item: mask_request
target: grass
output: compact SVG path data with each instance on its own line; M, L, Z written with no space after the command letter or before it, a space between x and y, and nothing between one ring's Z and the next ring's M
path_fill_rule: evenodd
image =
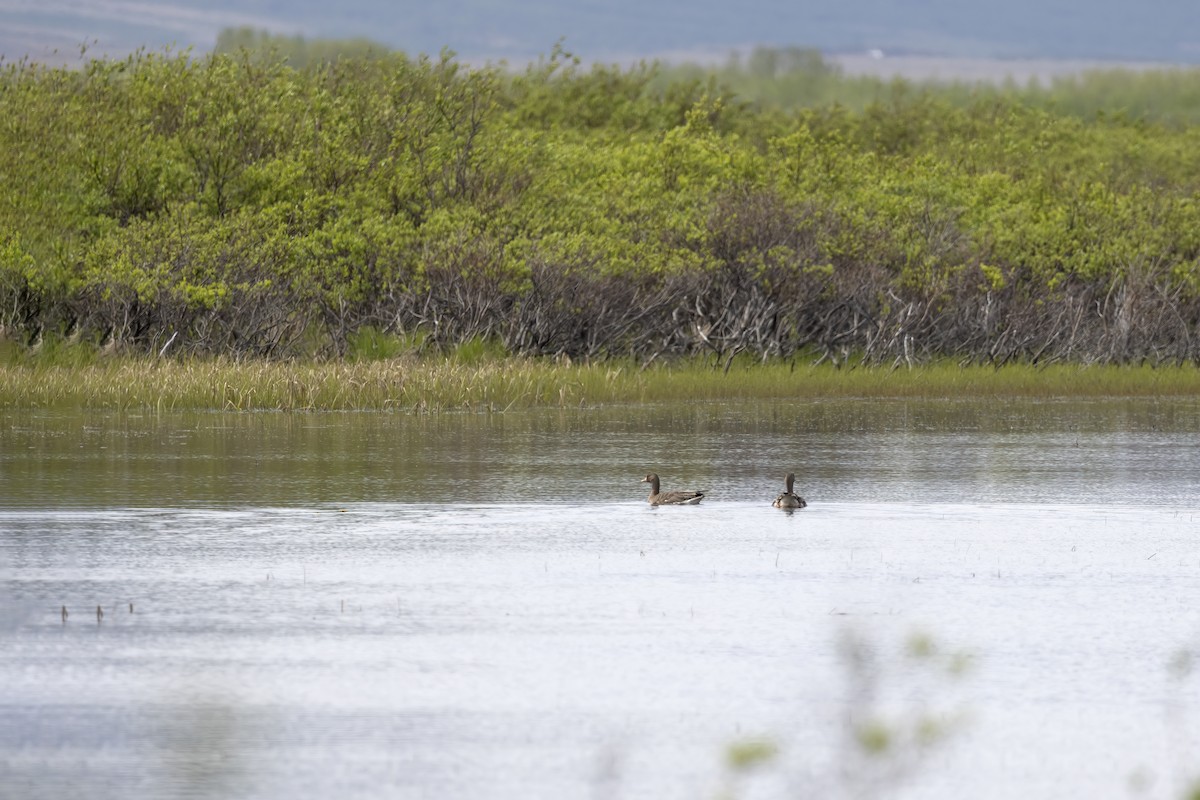
M413 412L502 411L518 408L740 399L921 398L1200 397L1200 371L1193 365L1167 368L1143 366L1011 365L1000 369L943 362L911 368L863 367L841 370L829 365L737 364L727 373L700 362L659 365L643 370L630 363L567 364L516 358L399 360L314 363L256 361L99 358L84 364L48 364L37 361L0 362L0 408L79 408L171 410L369 410Z

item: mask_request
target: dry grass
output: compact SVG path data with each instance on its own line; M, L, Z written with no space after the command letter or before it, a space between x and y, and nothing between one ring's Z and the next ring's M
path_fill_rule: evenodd
M465 364L443 361L394 360L363 363L294 363L212 360L172 361L113 359L80 366L0 365L0 407L57 407L170 410L197 409L303 411L307 410L496 411L526 407L574 407L600 404L704 400L864 397L878 398L1007 397L1174 397L1200 394L1200 372L1193 366L1170 368L1057 365L1045 368L1018 365L997 369L941 363L908 369L864 368L841 370L829 366L737 365L727 374L700 363L665 365L643 370L628 364L576 365L514 359Z

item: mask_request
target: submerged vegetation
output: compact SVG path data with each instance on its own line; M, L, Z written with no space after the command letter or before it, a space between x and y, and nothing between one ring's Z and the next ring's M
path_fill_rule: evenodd
M300 70L251 50L202 57L149 53L70 70L17 62L0 70L0 336L30 350L66 338L129 357L203 357L196 365L93 365L93 374L132 369L177 376L214 369L268 374L278 366L234 364L241 359L345 361L313 374L409 368L353 365L356 358L451 357L447 371L501 353L518 359L499 379L561 369L518 360L547 356L609 365L575 369L588 376L691 358L726 369L745 360L791 364L914 366L948 359L985 364L1185 364L1200 358L1200 130L1170 115L1070 113L1016 91L963 92L875 83L876 98L850 107L824 95L810 106L729 89L733 73L695 75L648 66L583 68L559 48L522 72L373 50L359 58L314 58ZM451 390L437 405L509 403L476 390L460 401ZM1180 98L1195 92L1200 76L1186 72L1175 78ZM339 405L341 400L298 397L269 406ZM800 58L771 83L822 64ZM6 403L14 390L15 366L4 373ZM895 384L908 370L873 372ZM582 391L571 402L605 399Z

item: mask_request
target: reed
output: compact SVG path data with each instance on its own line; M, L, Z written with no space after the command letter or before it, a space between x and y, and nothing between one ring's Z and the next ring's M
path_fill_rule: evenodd
M575 364L513 358L470 363L448 360L405 359L367 362L291 363L269 361L101 359L77 367L31 363L0 365L0 408L87 408L166 411L205 409L245 411L369 410L415 412L477 411L496 412L528 407L578 407L604 404L748 399L1066 397L1174 397L1200 394L1200 371L1193 364L1168 368L1144 366L1010 365L999 369L944 362L899 369L862 366L850 369L793 363L736 364L727 372L698 361L657 365L643 369L632 363L614 362Z

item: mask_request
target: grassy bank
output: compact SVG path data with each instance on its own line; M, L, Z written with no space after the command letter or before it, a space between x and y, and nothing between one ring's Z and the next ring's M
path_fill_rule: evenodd
M1028 397L1173 397L1200 395L1200 372L1193 366L1171 368L1053 365L1045 367L1014 365L999 369L943 363L907 368L860 367L851 369L783 363L735 365L727 374L701 362L656 366L643 370L628 364L575 365L513 359L466 364L449 361L382 361L359 363L234 362L225 360L165 361L116 359L75 366L12 364L0 366L0 408L94 408L162 411L192 409L235 410L362 410L432 412L463 410L496 412L529 407L583 407L602 404L747 399Z

